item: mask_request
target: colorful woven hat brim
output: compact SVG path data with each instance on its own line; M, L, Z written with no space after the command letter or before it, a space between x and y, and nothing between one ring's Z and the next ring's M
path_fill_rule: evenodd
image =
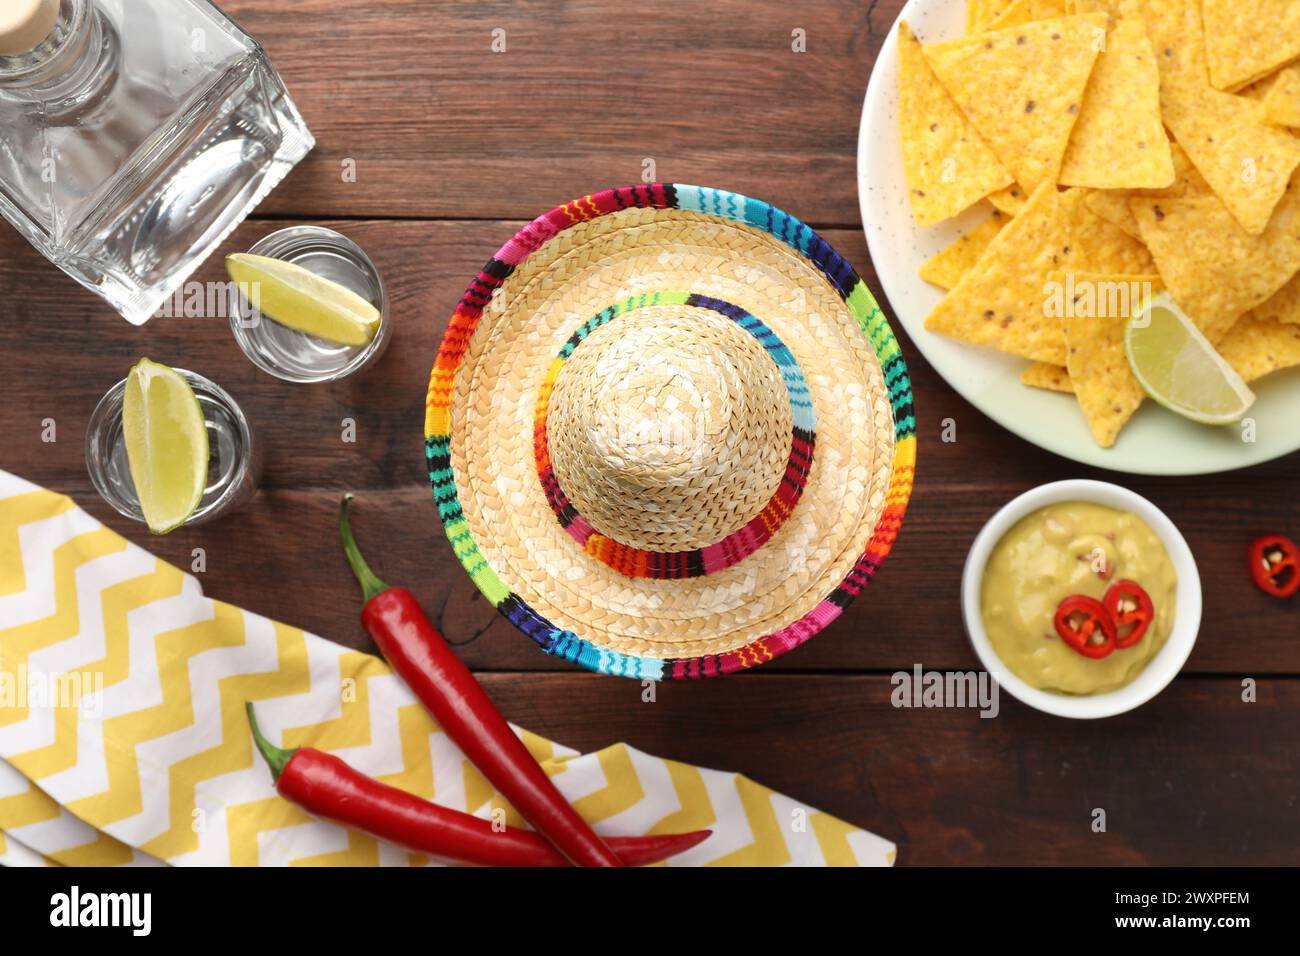
M737 671L768 661L803 643L834 620L872 579L897 537L913 483L916 443L911 390L904 360L884 315L853 268L808 226L769 204L732 193L688 185L652 184L608 190L559 206L528 224L497 252L471 284L453 314L433 368L426 405L426 460L439 514L456 555L481 591L506 618L547 652L595 671L642 679L696 678ZM464 449L454 454L453 409L486 403L475 415L498 411L461 373L471 351L481 355L491 345L474 339L486 309L492 308L495 322L511 305L493 296L537 252L566 231L632 215L679 217L691 225L716 220L799 254L833 290L826 302L840 301L844 327L859 329L867 364L879 363L881 413L889 456L880 460L880 503L869 508L856 548L833 563L841 568L810 601L798 594L781 598L799 611L773 622L780 626L722 651L675 656L632 653L595 643L577 629L553 623L553 614L566 618L562 603L541 614L549 600L531 584L528 601L512 588L484 553L481 536L498 537L495 513L508 525L511 517L489 467L461 475ZM603 564L610 576L652 580L657 588L695 580L699 587L745 568L747 557L781 530L784 519L799 506L802 483L812 465L815 424L798 361L762 319L708 291L681 288L614 301L575 324L550 348L546 378L527 382L537 421L528 426L527 444L536 454L528 495L539 500L555 530L543 543L552 554L558 553L557 534L589 565L568 570L585 573ZM547 396L565 362L582 355L583 341L614 333L623 316L676 308L734 324L772 358L791 400L786 425L787 481L758 516L717 545L665 554L649 543L633 547L597 534L556 480L547 442ZM463 508L462 490L489 494L487 511L480 502L475 529ZM618 224L603 237L613 261L622 241ZM672 643L628 638L628 646L671 649ZM511 434L509 451L518 451L524 439ZM486 551L503 556L501 539ZM677 223L650 221L649 226L676 227ZM817 434L816 455L823 458L823 443ZM807 278L803 287L810 289L822 280ZM802 341L805 360L815 359ZM819 580L810 570L810 588ZM622 288L616 275L610 288Z

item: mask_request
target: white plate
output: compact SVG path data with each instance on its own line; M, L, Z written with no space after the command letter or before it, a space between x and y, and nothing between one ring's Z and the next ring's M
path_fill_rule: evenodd
M1028 361L940 336L924 329L924 319L944 294L917 276L921 263L989 214L987 202L957 218L926 230L917 226L909 208L898 133L897 46L895 23L879 55L867 89L860 126L857 167L860 208L869 250L886 296L898 320L918 349L944 380L984 414L1029 442L1078 462L1128 473L1182 475L1222 472L1267 461L1300 449L1300 368L1278 373L1251 385L1259 399L1248 415L1254 422L1254 442L1244 441L1241 426L1206 427L1182 418L1148 400L1109 450L1097 447L1074 397L1023 386L1018 378ZM901 15L925 44L964 34L965 4L960 0L909 0Z

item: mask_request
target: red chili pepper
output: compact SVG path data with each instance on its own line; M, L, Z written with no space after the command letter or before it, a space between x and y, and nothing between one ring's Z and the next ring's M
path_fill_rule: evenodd
M1072 595L1064 599L1057 608L1054 619L1054 626L1059 636L1075 651L1086 657L1098 660L1109 655L1116 647L1116 630L1114 622L1101 602L1083 595ZM1102 641L1094 642L1093 638L1100 634Z
M1300 591L1300 546L1285 536L1273 534L1258 538L1251 545L1249 551L1249 568L1255 584L1265 593L1278 598L1288 598Z
M1154 619L1153 603L1148 593L1136 581L1122 580L1108 588L1102 602L1116 629L1116 649L1122 649L1135 645L1144 636ZM1133 628L1125 633L1126 626ZM1132 608L1127 607L1128 602L1132 604Z
M564 798L513 731L483 689L422 610L415 596L408 589L388 586L376 577L361 555L348 522L349 495L342 500L340 528L345 554L366 596L361 621L390 664L469 759L524 818L574 864L580 866L621 866L621 861Z
M550 867L568 866L568 862L544 837L515 827L494 828L492 822L426 801L414 795L366 777L339 758L312 748L282 749L270 744L262 735L256 721L252 703L246 706L255 744L270 767L279 793L310 813L368 833L389 842L446 859L487 866ZM696 846L712 833L703 829L686 834L607 838L610 846L625 865L636 866L662 861Z

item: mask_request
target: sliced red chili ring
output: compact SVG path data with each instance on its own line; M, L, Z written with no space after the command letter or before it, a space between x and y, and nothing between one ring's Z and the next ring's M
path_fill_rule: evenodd
M1255 584L1265 593L1278 598L1288 598L1300 591L1300 545L1285 536L1273 534L1258 538L1251 545L1249 551L1249 568Z
M1129 580L1121 580L1107 589L1102 604L1116 626L1116 649L1132 647L1144 636L1154 619L1153 603L1148 593L1136 582Z
M1054 626L1058 634L1066 644L1083 656L1094 659L1105 658L1116 648L1116 628L1113 620L1102 603L1093 598L1082 595L1071 595L1062 600L1054 615Z

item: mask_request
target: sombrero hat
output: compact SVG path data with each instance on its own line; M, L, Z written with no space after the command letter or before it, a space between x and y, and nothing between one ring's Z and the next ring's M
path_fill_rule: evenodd
M752 667L789 650L823 629L868 584L896 538L911 489L916 447L911 392L905 364L884 315L852 267L808 226L766 203L713 188L658 183L609 190L564 204L526 225L484 266L456 307L433 368L426 405L426 457L435 499L454 551L476 584L502 614L548 652L596 671L644 679L703 677Z

